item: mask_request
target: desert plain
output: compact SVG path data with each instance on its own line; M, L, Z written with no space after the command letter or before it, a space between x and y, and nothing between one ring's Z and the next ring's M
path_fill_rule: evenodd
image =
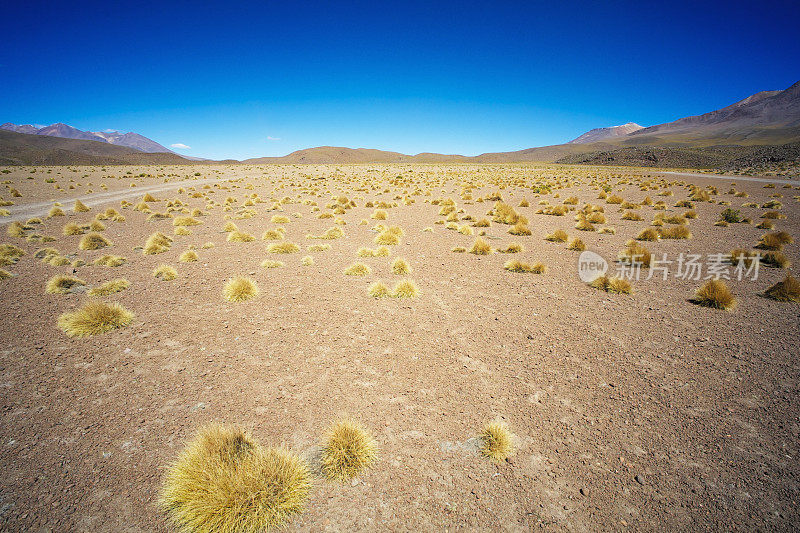
M378 458L362 473L344 484L315 475L305 510L283 526L289 531L385 531L788 530L800 523L799 305L764 295L800 262L800 182L774 177L762 179L666 173L655 169L558 165L375 164L369 165L246 165L7 167L0 176L4 254L0 335L0 529L7 531L171 531L158 500L168 467L200 427L211 422L243 427L263 444L285 447L314 465L325 429L340 416L355 418L375 437ZM579 278L580 244L608 260L610 276L620 269L619 254L631 239L657 257L730 255L732 250L781 253L780 261L757 262L758 274L737 278L733 261L723 269L736 306L722 310L697 303L695 291L708 280L680 277L675 262L664 276L642 269L629 294L602 291ZM93 301L116 302L134 315L126 326L92 336L70 336L59 317ZM481 455L479 433L487 421L503 421L513 434L514 453L497 462ZM257 283L257 296L233 303L222 295L227 280L240 275ZM79 279L60 293L47 293L48 282L58 274ZM118 278L128 281L125 289L94 297L91 290ZM106 238L103 248L82 250L80 242L94 232ZM783 234L781 244L758 248L764 234ZM538 268L520 272L503 268L513 260ZM683 225L682 238L663 238L661 231ZM397 295L392 289L407 279L417 290ZM411 270L395 275L392 264L400 256ZM153 275L162 264L175 270L175 278ZM569 234L565 243L545 239L559 229ZM280 242L298 245L293 253L275 253ZM148 238L160 231L163 247L148 247ZM387 296L370 290L378 280L386 284ZM742 221L718 224L724 211ZM380 244L387 233L397 237L396 244ZM652 240L635 240L650 228ZM76 198L89 209L75 212Z

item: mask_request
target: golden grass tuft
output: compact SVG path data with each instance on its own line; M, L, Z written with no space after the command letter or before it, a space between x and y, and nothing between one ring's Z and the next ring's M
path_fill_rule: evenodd
M143 252L146 255L153 255L165 252L169 250L173 241L172 238L160 232L155 232L146 240Z
M722 280L710 279L695 291L695 296L692 301L697 304L703 306L726 310L732 309L736 304L736 300L726 283Z
M179 257L179 262L186 263L199 261L199 257L196 251L192 250L185 250Z
M383 282L379 280L371 284L368 289L368 294L375 298L380 298L392 296L389 289Z
M363 263L358 262L351 265L344 270L344 275L359 276L363 276L367 275L371 273L371 268L367 265Z
M515 242L511 242L504 248L496 250L501 253L520 253L524 251L524 247L520 244Z
M291 222L291 220L288 216L282 215L278 215L276 214L271 217L270 222L276 224L286 224Z
M692 234L687 225L675 225L677 226L668 227L664 229L659 232L661 237L665 239L688 239L692 238Z
M89 290L87 294L94 297L103 296L123 291L130 287L130 282L123 278L116 278L100 285Z
M173 219L173 226L189 226L200 225L201 223L200 221L190 216L180 216Z
M0 280L5 280L10 278L14 276L9 272L3 269L0 269Z
M394 274L399 275L405 275L411 273L412 270L409 264L403 257L398 257L394 259L391 265L391 269Z
M398 298L413 298L419 295L419 290L417 286L413 280L408 279L404 279L395 285L392 291L392 296Z
M652 261L652 254L647 248L635 241L629 240L626 244L626 248L618 253L618 259L620 262L631 263L639 263L640 266L644 268L649 268Z
M310 256L304 256L301 260L301 265L306 266L312 266L314 263L313 257L309 255Z
M98 266L115 267L120 266L126 262L126 258L121 256L109 255L104 255L94 260L93 264Z
M85 286L86 282L76 277L67 275L55 275L49 279L47 283L46 282L45 292L51 294L66 294L72 292L73 289L80 286Z
M264 268L277 268L285 266L284 262L267 259L265 259L265 260L261 262L260 266Z
M246 232L238 230L233 231L228 233L226 240L228 242L252 242L256 240L255 236Z
M519 219L508 231L509 234L520 236L528 236L532 234L532 231L528 227L524 217L520 217Z
M637 235L636 240L645 241L659 241L661 237L659 232L653 228L646 228Z
M388 230L384 230L376 236L374 240L375 244L383 245L388 246L398 245L400 241L399 235Z
M370 466L377 457L377 444L371 435L357 422L351 419L342 419L337 421L327 430L320 460L322 470L327 478L335 481L346 482L353 478Z
M176 269L166 264L162 264L154 269L152 273L153 276L162 280L163 281L171 281L177 278L178 273Z
M74 212L86 212L90 211L90 208L88 207L79 200L76 200L73 209Z
M285 234L277 229L266 230L262 235L262 240L273 240L278 241L283 240Z
M552 233L546 236L545 240L552 242L560 242L562 243L567 241L569 237L565 231L561 230L557 230Z
M59 328L71 337L83 337L101 334L120 328L129 326L135 315L117 303L95 302L88 302L75 311L64 313L58 317L57 323Z
M179 531L212 533L265 532L285 524L289 519L303 511L311 489L310 470L302 459L287 450L271 448L264 449L242 430L214 424L201 428L168 469L158 504Z
M60 208L56 206L53 206L49 211L47 217L47 218L51 218L59 216L65 216L65 215L64 211Z
M496 461L501 462L508 458L513 452L513 435L505 422L495 421L485 424L479 436L480 445L479 450L482 455Z
M226 300L233 302L242 302L254 298L259 294L259 290L256 281L252 278L241 276L238 276L228 279L223 289L223 295Z
M273 253L287 254L299 252L300 248L297 244L287 241L283 242L270 244L267 248L268 252Z
M790 274L787 274L785 279L769 287L765 292L765 296L778 301L789 302L800 302L800 282Z
M110 246L114 243L107 238L99 233L89 233L81 238L78 245L80 250L95 250Z
M791 263L787 256L781 252L777 251L768 251L761 256L761 262L769 266L780 268L788 268Z
M488 255L494 252L489 243L484 239L479 236L468 251L469 253L477 255Z
M627 280L617 277L602 275L593 280L589 285L590 286L607 292L619 294L632 294L632 286Z
M531 273L542 274L545 270L545 266L541 263L531 264L515 259L504 262L504 269L516 273Z
M570 250L579 251L585 251L587 247L585 243L579 238L574 238L570 244L566 247Z

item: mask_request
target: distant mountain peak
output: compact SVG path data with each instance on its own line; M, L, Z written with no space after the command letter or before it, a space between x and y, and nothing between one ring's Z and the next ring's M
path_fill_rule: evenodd
M627 135L638 130L643 129L643 127L633 122L629 122L621 125L593 129L568 142L567 144L583 144L601 141L616 137Z

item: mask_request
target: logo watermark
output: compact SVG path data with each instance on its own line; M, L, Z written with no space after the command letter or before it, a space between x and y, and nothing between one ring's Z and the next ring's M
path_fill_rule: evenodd
M671 277L682 280L698 281L711 279L740 280L748 279L754 282L758 279L761 255L757 252L752 255L741 255L733 262L730 254L716 253L703 255L699 254L681 253L671 259L665 252L659 259L654 253L650 258L649 269L638 256L625 261L617 261L615 265L616 277L629 280L635 280L659 278L665 280ZM609 271L609 263L600 255L591 251L583 251L578 259L578 275L582 281L588 283Z

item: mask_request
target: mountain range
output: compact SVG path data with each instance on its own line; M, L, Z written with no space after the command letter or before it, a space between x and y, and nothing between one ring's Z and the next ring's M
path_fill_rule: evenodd
M29 124L16 125L10 122L0 125L0 129L25 134L104 142L110 144L132 148L139 151L149 153L175 153L156 142L134 132L122 133L115 131L93 132L83 131L63 123L56 123L48 126L37 128Z
M607 164L636 164L648 166L680 166L680 162L693 167L718 165L742 156L759 157L762 152L770 157L783 153L793 157L800 142L800 81L785 90L762 91L718 110L657 125L644 127L632 122L618 126L593 129L566 143L507 152L485 153L474 157L433 153L411 155L373 149L324 146L299 150L284 156L247 159L244 163L261 164L392 163L453 162L493 163L537 161L549 162ZM61 123L42 128L8 123L0 126L0 140L0 164L91 164L96 159L98 164L132 161L142 164L150 158L159 163L173 162L188 163L198 159L177 155L159 144L136 133L102 132L85 132ZM52 138L52 142L44 143L35 139Z

